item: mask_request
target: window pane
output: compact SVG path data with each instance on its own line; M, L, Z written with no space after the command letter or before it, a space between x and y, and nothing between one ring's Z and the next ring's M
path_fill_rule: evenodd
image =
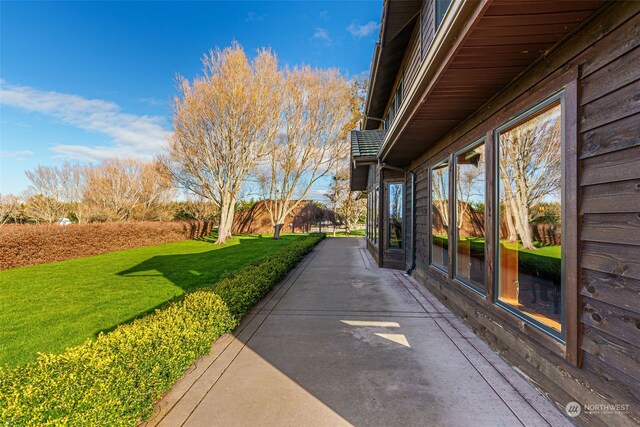
M389 219L388 242L388 247L391 249L402 249L403 217L402 209L403 199L403 183L390 183L388 187L389 195Z
M379 188L377 187L375 188L374 199L374 228L373 232L374 238L374 244L378 244L379 216L378 200L379 194Z
M450 5L452 0L436 0L436 28L437 30L442 22L442 21L447 10Z
M449 210L449 172L448 163L446 162L432 169L431 180L431 196L432 204L431 225L432 229L431 234L431 264L448 271L448 228L449 220L448 216Z
M561 105L559 101L499 134L499 188L500 200L499 291L499 299L555 330L561 331L562 278L561 273L561 148L562 142Z
M456 231L455 276L476 287L481 291L485 292L485 240L484 217L486 199L485 194L486 169L485 162L485 145L482 143L456 156Z
M367 238L370 238L371 217L371 192L367 192L367 198L366 229L365 234Z

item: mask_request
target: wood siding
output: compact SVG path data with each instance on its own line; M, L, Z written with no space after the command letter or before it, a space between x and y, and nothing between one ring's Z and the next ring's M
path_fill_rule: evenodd
M511 362L563 410L566 403L573 400L586 404L613 404L629 405L629 411L623 414L593 414L583 411L576 421L585 425L638 425L640 421L640 66L640 2L620 2L608 7L590 23L547 55L544 61L531 68L412 163L409 168L416 172L415 275L431 291L472 327L474 331ZM577 298L575 318L579 334L567 338L567 348L493 304L491 291L484 299L429 267L429 167L446 158L478 137L487 136L488 144L495 128L549 94L573 84L577 92L576 105L567 105L575 116L576 151L574 165L577 190L568 196L575 198L578 219L574 228L580 242L573 255L577 257L577 294L566 299ZM410 218L410 176L407 177L406 218ZM422 51L429 29L421 19ZM568 354L570 345L576 345L574 362ZM422 14L426 15L432 2L427 1Z
M421 9L420 24L420 32L421 46L420 58L423 59L431 45L435 35L435 0L425 0Z

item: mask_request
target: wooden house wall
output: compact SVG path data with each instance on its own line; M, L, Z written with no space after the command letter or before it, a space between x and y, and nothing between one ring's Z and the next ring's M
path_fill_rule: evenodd
M612 5L505 89L410 165L416 173L416 192L415 199L416 269L413 274L433 293L471 326L473 330L525 374L538 387L563 409L565 404L573 400L586 404L614 404L630 405L626 414L590 414L583 410L577 421L586 425L639 425L640 415L640 65L640 2L620 2ZM579 272L578 289L577 316L579 320L577 342L578 358L575 364L566 361L563 347L549 337L540 336L532 327L429 267L429 183L428 168L480 136L487 135L518 112L534 105L544 94L572 83L578 87L577 105L567 105L567 115L574 111L578 146L575 164L578 172L577 205L579 247L567 249L577 251ZM490 276L494 266L488 265Z
M425 0L422 5L420 16L420 40L421 38L420 55L421 59L423 59L432 43L435 35L435 0Z

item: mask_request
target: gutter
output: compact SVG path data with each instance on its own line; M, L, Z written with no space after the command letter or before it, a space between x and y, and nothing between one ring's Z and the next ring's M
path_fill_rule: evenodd
M443 72L456 52L457 46L461 43L463 36L469 32L479 17L485 12L492 0L472 1L454 0L448 9L416 76L409 89L400 109L396 113L396 117L388 130L382 145L378 153L378 157L384 160L396 141L418 109L425 101L435 83L435 79Z
M374 50L374 55L371 66L369 83L367 91L367 104L365 110L365 118L363 124L363 129L367 129L367 124L370 108L371 93L377 74L379 68L380 54L385 38L384 36L386 28L386 23L388 15L388 2L391 0L385 0L384 5L379 36L379 40L376 44Z

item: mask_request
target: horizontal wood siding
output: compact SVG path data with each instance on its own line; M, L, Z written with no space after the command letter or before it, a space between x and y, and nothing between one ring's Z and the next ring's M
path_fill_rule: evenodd
M425 0L422 6L420 20L420 27L421 59L423 59L433 40L435 35L435 0Z
M581 76L582 90L580 98L581 111L579 131L584 142L581 157L582 222L582 285L580 289L583 310L581 315L584 331L580 345L584 353L582 368L605 382L609 388L605 391L619 403L632 405L640 413L640 117L640 51L638 30L640 21L636 16L616 38L616 45L605 41L596 50L606 58L588 67L583 67Z
M629 404L629 412L615 415L582 413L576 420L583 425L609 426L638 425L640 420L640 5L636 2L619 2L611 5L585 27L546 56L544 61L534 66L417 159L409 167L416 172L415 210L416 268L414 274L431 291L471 326L473 330L516 366L560 408L572 399L585 404ZM562 345L544 337L528 325L495 306L490 295L488 302L428 266L429 252L429 168L475 139L488 133L539 98L576 81L578 85L577 111L578 159L578 265L580 274L578 285L579 356L577 366L567 362ZM430 13L431 1L426 1L421 24L423 53L430 42L427 36L432 30L425 18Z

